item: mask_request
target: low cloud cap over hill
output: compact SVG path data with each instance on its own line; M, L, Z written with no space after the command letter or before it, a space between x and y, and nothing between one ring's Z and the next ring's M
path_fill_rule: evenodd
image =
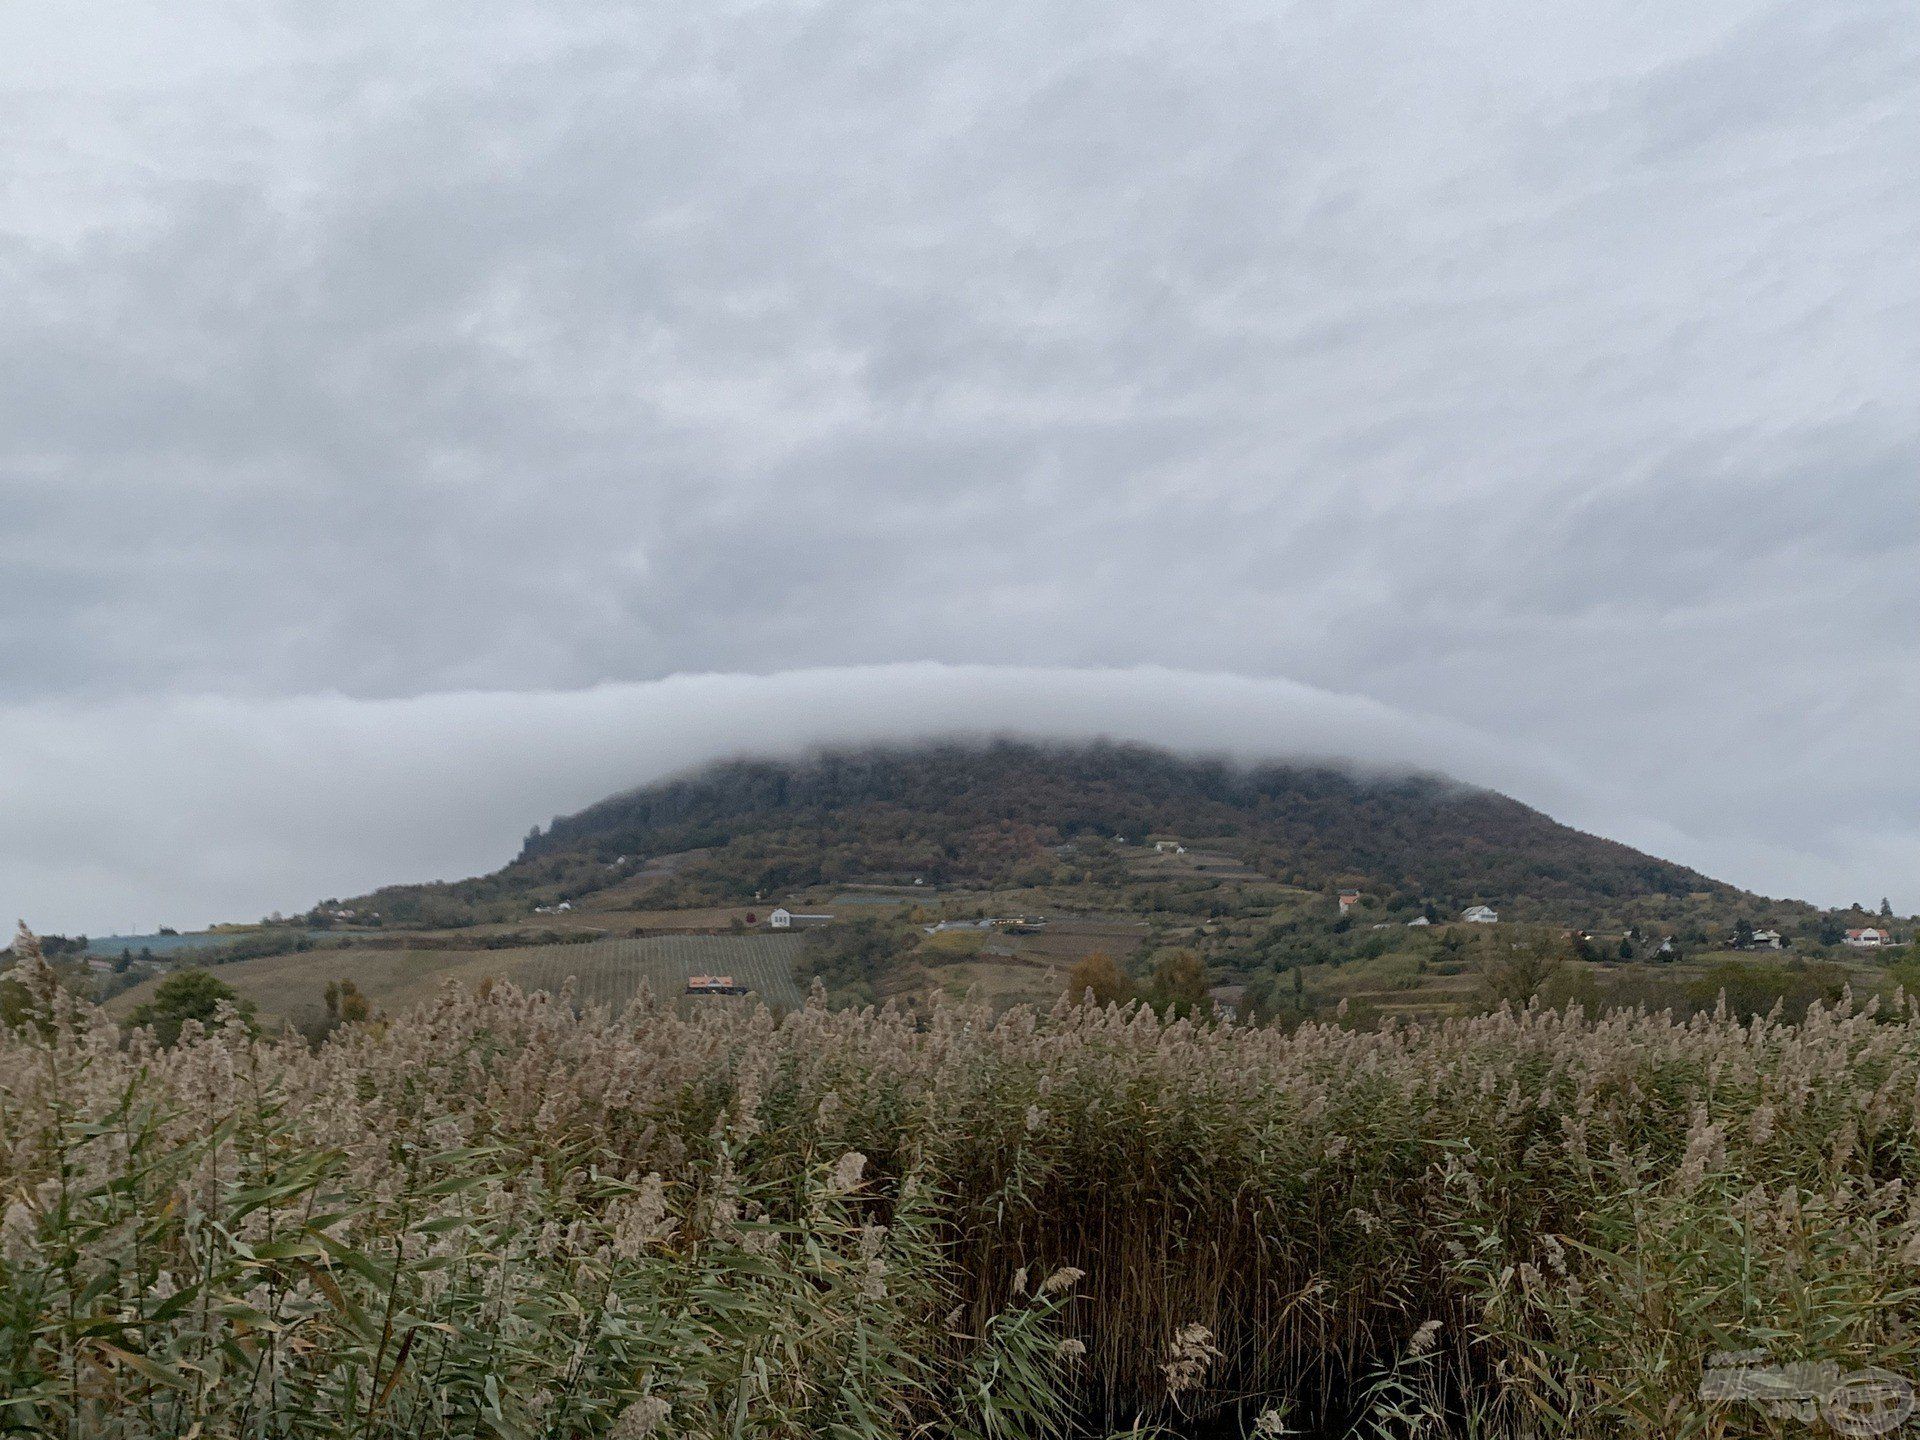
M530 825L713 758L934 734L1003 733L1066 738L1101 736L1245 758L1341 759L1362 766L1435 771L1503 791L1577 827L1619 839L1749 888L1844 902L1848 867L1871 859L1832 831L1811 830L1805 850L1772 850L1759 840L1709 842L1656 819L1598 776L1581 776L1522 745L1289 682L1143 668L1105 671L919 664L803 671L769 676L694 676L569 692L461 693L382 702L331 696L251 701L209 698L104 705L47 705L0 710L0 868L6 905L48 931L182 925L304 908L318 899L395 882L482 874L509 859Z

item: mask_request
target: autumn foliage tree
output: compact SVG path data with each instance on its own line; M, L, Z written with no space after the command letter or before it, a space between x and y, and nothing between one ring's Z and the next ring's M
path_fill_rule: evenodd
M1125 1002L1133 998L1134 990L1132 984L1109 954L1103 951L1093 951L1076 962L1069 971L1066 992L1071 1000L1078 1002L1091 998L1092 1003L1102 1006Z

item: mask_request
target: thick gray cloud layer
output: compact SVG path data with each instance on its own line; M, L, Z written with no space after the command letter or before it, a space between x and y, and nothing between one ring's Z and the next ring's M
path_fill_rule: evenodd
M294 749L292 709L457 692L561 693L676 673L915 661L1230 671L1370 697L1543 756L1698 842L1687 858L1737 880L1834 900L1920 894L1920 186L1920 15L1907 0L1708 0L1676 8L1394 3L605 6L389 5L344 24L299 4L11 5L0 19L0 696L9 724L65 714L77 745L114 746L121 716L226 704ZM57 828L27 847L52 866L93 863L102 904L137 892L123 871ZM284 879L248 911L283 899L310 859L287 830ZM0 776L21 783L30 755L0 750Z

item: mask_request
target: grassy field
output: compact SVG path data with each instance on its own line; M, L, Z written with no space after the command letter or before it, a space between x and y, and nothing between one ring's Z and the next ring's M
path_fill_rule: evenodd
M347 949L272 956L220 966L216 972L271 1025L284 1020L300 1026L324 1014L323 989L329 981L352 980L378 1011L393 1012L427 999L449 981L470 986L487 977L508 980L528 988L558 991L569 977L577 977L576 993L581 1003L624 1006L645 983L662 996L680 995L690 974L730 974L772 1006L793 1008L805 1000L792 975L802 936L788 935L689 935L622 938L521 949L461 951ZM117 996L110 1008L120 1016L151 997L160 976Z
M390 950L353 949L269 956L220 966L214 972L244 999L254 1003L262 1020L271 1025L284 1019L300 1025L324 1014L323 991L329 980L352 980L377 1010L392 1011L426 998L448 980L470 985L487 976L505 979L516 955L527 952L506 951ZM164 977L155 977L115 998L108 1009L120 1016L149 999Z

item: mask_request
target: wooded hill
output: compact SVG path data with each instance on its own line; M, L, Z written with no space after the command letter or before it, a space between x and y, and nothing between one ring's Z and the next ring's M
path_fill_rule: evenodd
M495 874L449 885L394 887L366 900L391 922L464 923L498 903L581 897L631 877L631 867L650 857L702 851L666 884L663 902L693 904L887 877L945 887L1006 888L1060 884L1102 860L1114 876L1118 836L1136 845L1156 836L1215 847L1276 882L1312 889L1354 885L1383 900L1450 911L1478 900L1573 924L1639 899L1740 903L1743 893L1685 867L1562 825L1509 797L1432 775L1366 775L1321 765L1242 765L1117 743L1061 744L1004 740L838 748L796 759L735 759L613 797L530 835L519 858Z

